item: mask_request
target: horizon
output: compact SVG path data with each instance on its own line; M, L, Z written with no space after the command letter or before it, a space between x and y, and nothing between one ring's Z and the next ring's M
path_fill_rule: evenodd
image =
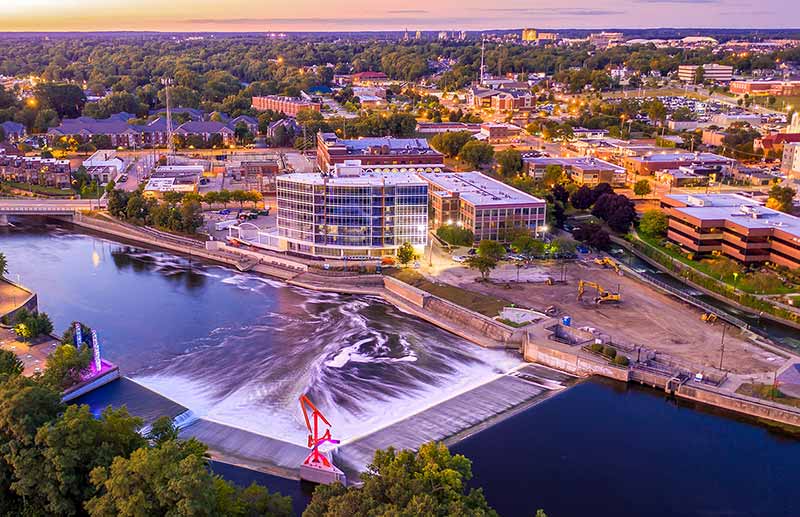
M190 1L181 0L165 5L157 0L140 0L133 4L117 0L10 0L4 14L5 32L13 33L84 32L158 32L175 33L372 32L465 30L469 31L510 30L527 27L551 30L567 27L577 30L593 30L602 27L633 30L654 29L680 25L688 19L696 20L697 27L712 29L795 29L786 24L794 17L785 15L793 9L791 0L764 0L756 6L739 0L636 0L589 2L582 0L544 0L533 5L517 0L502 0L488 8L476 0L441 0L432 5L418 0L405 0L396 8L377 6L364 0L334 1L321 6L313 0L298 0L291 5L252 5L244 0L232 0L223 4L209 0Z

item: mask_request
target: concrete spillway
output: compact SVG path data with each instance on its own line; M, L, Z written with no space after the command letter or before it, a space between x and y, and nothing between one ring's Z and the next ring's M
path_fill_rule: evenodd
M349 471L361 471L372 461L375 450L392 446L396 449L417 449L421 444L431 441L441 441L477 426L503 413L521 406L527 406L564 387L561 383L570 377L541 367L526 367L515 373L502 376L490 382L461 394L394 424L341 446L336 453L337 462Z

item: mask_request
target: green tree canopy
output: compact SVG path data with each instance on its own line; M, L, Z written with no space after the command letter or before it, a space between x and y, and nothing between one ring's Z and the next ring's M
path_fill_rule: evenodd
M642 216L639 223L639 230L644 234L649 236L658 237L664 236L666 234L668 225L668 218L666 214L660 210L656 209L646 210Z
M462 455L452 455L443 444L429 443L421 446L418 452L404 450L397 452L391 448L385 451L376 451L373 462L362 476L363 486L359 488L346 488L341 485L318 486L311 503L304 513L304 517L370 517L378 515L415 516L497 516L496 512L490 507L480 489L467 489L466 483L472 478L471 462Z
M468 166L474 169L478 169L490 163L494 155L493 147L488 143L475 140L470 140L462 147L457 157Z

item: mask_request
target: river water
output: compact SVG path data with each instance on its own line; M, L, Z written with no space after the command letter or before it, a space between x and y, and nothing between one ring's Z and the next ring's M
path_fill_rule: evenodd
M161 414L177 415L188 408L199 418L298 445L305 445L305 433L297 397L306 392L335 424L334 435L345 440L361 436L462 391L481 384L519 365L519 358L507 353L481 349L373 298L318 293L164 253L139 249L41 222L19 222L13 230L0 230L0 250L8 256L10 276L39 293L40 307L51 315L59 332L76 318L98 329L106 357L120 365L127 380L110 385L81 399L96 411L108 404L127 404L131 411L150 421ZM666 401L660 393L592 380L579 385L462 442L453 448L474 460L475 481L502 515L531 515L543 506L552 517L713 515L800 516L800 503L794 492L800 477L800 442L750 423ZM255 479L290 493L301 503L301 491L289 489L287 482L241 469L218 465L218 472L240 483Z

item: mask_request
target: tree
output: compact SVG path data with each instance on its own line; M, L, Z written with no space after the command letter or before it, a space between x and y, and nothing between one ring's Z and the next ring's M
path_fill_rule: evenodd
M530 235L526 235L522 234L515 238L510 245L514 252L527 255L540 255L543 253L545 246L543 242L534 238Z
M668 219L666 214L660 210L656 209L652 209L645 212L642 216L639 223L639 231L648 236L657 237L663 236L666 234L668 226Z
M406 241L398 248L397 253L397 257L401 264L406 265L411 262L415 258L416 254L413 246L410 242Z
M184 442L169 439L155 447L137 449L128 457L119 456L107 467L97 467L90 473L90 481L97 493L85 505L90 517L127 517L157 515L233 516L268 515L278 517L288 517L291 513L290 499L276 494L269 494L265 489L251 486L245 489L239 489L209 472L206 462L206 446L193 439Z
M439 238L452 245L465 246L471 246L474 242L474 236L473 232L465 228L450 224L451 225L442 225L436 230L436 234Z
M488 279L490 273L497 265L497 260L479 255L478 254L468 256L465 262L469 268L478 270L483 280Z
M612 230L622 233L627 231L630 225L636 218L636 212L632 201L623 195L619 195L611 193L607 193L600 196L595 203L592 212L592 214L606 221Z
M28 340L34 339L43 334L48 334L52 332L53 328L52 322L47 314L43 312L39 313L32 313L24 309L18 311L15 317L15 322L14 331L20 338Z
M796 193L796 190L790 187L783 187L777 184L770 189L766 207L783 212L791 213L793 209L793 200Z
M593 223L586 223L577 228L573 232L573 237L578 240L598 249L607 249L610 244L610 238L608 232L603 229L599 224Z
M450 132L438 133L433 136L430 141L430 145L435 149L449 158L457 156L466 143L475 139L469 131L458 131L456 132Z
M22 374L24 370L24 365L14 353L8 350L0 349L0 383L5 382L8 378Z
M507 178L510 178L519 174L523 167L523 163L521 153L515 149L509 149L495 153L495 158L499 167L501 175Z
M91 352L89 348L84 346L78 348L70 344L62 344L53 351L48 358L45 371L42 376L42 382L54 389L65 389L79 382L83 373L88 370L91 359Z
M497 241L491 240L483 240L478 244L477 251L477 255L482 257L491 259L499 262L506 253L506 251L502 244Z
M491 162L494 154L493 147L488 143L475 140L471 140L464 145L458 155L459 159L463 161L468 166L474 169L478 169Z
M15 490L35 508L39 508L49 515L74 515L82 512L84 502L94 494L94 488L89 481L90 472L96 467L108 467L117 456L126 457L135 450L145 445L145 441L137 431L142 422L139 418L130 416L125 408L118 409L106 408L98 420L92 415L87 405L69 405L61 416L49 425L40 426L36 434L36 447L28 451L28 461L15 462Z
M559 183L563 180L564 176L564 172L563 167L559 165L552 164L546 166L543 176L542 180L546 187L552 187Z
M591 188L586 185L581 185L578 189L574 191L570 197L570 202L574 208L581 210L585 210L591 207L594 202L594 196Z
M633 191L637 196L643 197L651 193L652 189L650 183L647 179L641 179L636 182L633 187Z
M421 446L418 452L406 450L397 452L392 448L376 451L373 462L362 476L363 486L346 488L341 485L318 486L311 502L304 513L304 517L367 517L375 515L419 516L424 515L462 515L490 517L498 515L489 505L480 489L467 489L466 483L472 478L471 462L462 455L452 455L443 444L429 443Z
M159 445L168 441L178 439L178 430L174 425L172 418L165 416L161 416L152 423L150 430L146 437L155 445Z
M693 80L694 84L702 85L705 81L705 70L703 66L699 64L695 70Z
M0 253L0 277L2 277L9 273L8 272L7 266L8 264L6 256L1 252Z

